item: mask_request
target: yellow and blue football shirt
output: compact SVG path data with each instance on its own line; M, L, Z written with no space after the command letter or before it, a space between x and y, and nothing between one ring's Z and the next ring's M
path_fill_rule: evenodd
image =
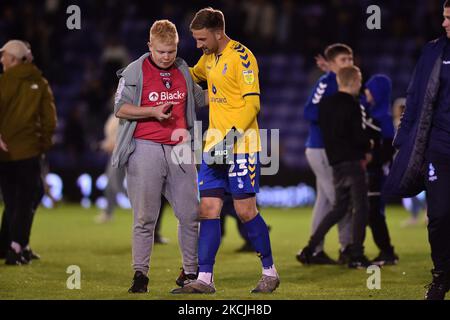
M249 110L244 98L251 95L260 95L257 61L251 51L238 42L231 40L220 55L212 54L208 55L204 54L194 67L190 69L194 81L199 82L206 81L208 85L209 103L209 126L204 150L207 151L222 140L233 126L245 135L238 141L235 148L235 153L242 154L249 154L261 151L259 131L255 110Z

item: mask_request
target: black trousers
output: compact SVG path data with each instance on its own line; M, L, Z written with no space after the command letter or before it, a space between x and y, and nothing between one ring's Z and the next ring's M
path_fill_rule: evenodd
M369 186L369 227L371 228L373 239L380 251L390 254L394 253L386 221L385 210L385 204L381 196L381 191L385 178L382 168L372 168L368 170Z
M4 251L10 246L11 242L16 242L23 247L27 246L30 240L31 228L35 212L43 194L43 183L41 179L41 169L38 156L30 159L7 162L0 162L0 186L5 204L0 232L0 250Z
M332 209L322 221L311 238L308 244L309 248L314 248L320 243L331 228L343 218L348 211L350 204L353 209L352 224L353 222L353 241L350 253L354 256L362 255L364 251L363 245L365 238L368 215L368 190L366 172L361 165L359 161L354 162L346 162L333 166L333 175L335 191L335 202Z
M429 220L428 227L428 236L431 249L431 255L435 270L441 271L450 272L450 164L430 163L428 160L426 167L425 182L428 208L427 212Z

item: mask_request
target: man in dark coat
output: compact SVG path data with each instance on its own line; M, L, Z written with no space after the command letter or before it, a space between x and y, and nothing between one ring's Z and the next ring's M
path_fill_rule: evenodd
M428 286L425 298L429 300L443 300L450 287L450 111L450 0L444 3L444 21L442 25L446 31L446 35L427 44L424 49L417 65L407 93L406 108L393 144L399 150L384 189L385 196L410 197L414 196L423 190L427 190L428 215L429 219L428 230L431 253L434 267L432 271L433 280Z

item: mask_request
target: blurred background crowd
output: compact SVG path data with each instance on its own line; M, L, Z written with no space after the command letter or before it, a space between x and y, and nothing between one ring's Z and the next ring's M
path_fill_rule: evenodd
M321 72L316 66L314 56L322 52L327 45L337 42L346 43L354 49L356 64L361 67L366 80L374 73L384 73L393 79L393 100L404 95L421 47L424 43L441 35L442 12L441 1L375 1L360 0L298 1L288 0L274 1L266 0L170 1L156 2L140 0L123 1L119 0L74 1L56 0L1 0L0 5L0 44L12 39L26 40L31 44L36 64L42 69L54 92L59 120L55 138L56 144L48 156L51 171L75 176L82 172L103 172L108 158L99 146L104 137L103 126L112 110L114 93L117 85L116 71L146 51L149 28L156 19L168 19L176 23L180 37L179 54L192 66L201 55L189 31L189 24L196 10L210 5L225 12L226 30L230 37L241 42L251 49L259 61L262 105L259 121L261 128L280 129L280 171L278 175L262 177L262 185L295 185L302 181L313 182L304 154L308 125L303 118L303 106ZM378 3L382 16L381 30L366 29L367 6ZM68 15L65 10L74 3L81 8L81 30L68 30L66 26Z

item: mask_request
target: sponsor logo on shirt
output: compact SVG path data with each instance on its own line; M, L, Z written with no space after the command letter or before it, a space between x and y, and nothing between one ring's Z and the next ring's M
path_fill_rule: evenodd
M227 104L227 99L225 98L219 98L211 97L210 100L211 103L223 104Z
M446 65L450 65L450 61L443 61L443 64Z
M210 97L210 102L212 103L223 104L227 104L227 99L225 98ZM212 84L211 90L214 95L216 95L218 91L214 84Z
M177 90L177 91L173 93L169 92L159 92L161 93L155 92L150 92L149 95L149 100L153 102L160 100L160 101L177 100L181 100L185 98L186 94Z
M159 98L159 94L156 92L151 92L149 95L149 100L153 102L157 101Z

